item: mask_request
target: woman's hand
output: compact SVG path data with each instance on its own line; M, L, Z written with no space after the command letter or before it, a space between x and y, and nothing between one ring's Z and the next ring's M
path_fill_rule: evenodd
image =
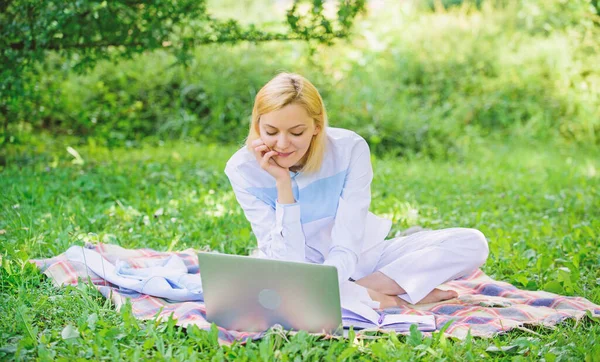
M289 169L281 166L277 164L273 157L278 154L276 151L272 151L260 138L252 142L252 147L253 147L255 156L261 168L268 172L272 176L275 178L276 182L282 181L286 180L290 178Z

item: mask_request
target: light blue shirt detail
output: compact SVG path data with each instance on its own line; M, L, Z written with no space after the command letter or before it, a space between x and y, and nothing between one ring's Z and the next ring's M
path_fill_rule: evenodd
M343 188L345 178L347 171L345 170L332 176L314 181L304 188L300 189L296 186L293 186L293 194L296 201L300 203L301 213L301 223L303 224L329 217L334 217L336 213L338 205L338 200ZM276 187L251 187L246 190L275 209L276 208L277 192Z
M277 201L277 191L276 187L248 187L247 191L262 201L270 206L275 210ZM295 200L298 200L299 196L299 191L297 186L293 186L292 190Z

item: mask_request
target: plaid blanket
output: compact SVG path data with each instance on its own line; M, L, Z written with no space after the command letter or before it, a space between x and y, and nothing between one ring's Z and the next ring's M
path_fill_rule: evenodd
M567 297L543 291L529 291L521 290L508 283L493 280L478 269L470 275L441 285L440 289L451 289L458 292L459 298L443 302L386 309L386 313L417 315L434 314L438 329L442 328L447 322L452 321L445 333L450 337L465 338L470 330L471 336L490 337L516 328L527 330L528 326L540 325L551 327L568 318L582 319L586 314L600 319L600 306L580 297ZM68 260L63 253L53 258L32 260L57 286L72 285L90 280L103 296L110 299L118 310L129 298L135 317L142 319L155 319L163 320L173 317L182 328L194 324L201 329L210 330L211 324L206 320L205 307L202 302L171 302L144 294L119 289L88 269L86 265ZM113 264L119 260L128 262L131 267L145 268L158 258L167 258L174 254L182 258L190 273L199 273L197 250L192 249L176 252L160 252L149 249L127 249L111 244L85 245L101 254L104 259ZM236 340L260 339L266 332L252 333L227 330L219 327L219 341L223 344L229 344ZM373 330L361 330L356 333L360 337Z

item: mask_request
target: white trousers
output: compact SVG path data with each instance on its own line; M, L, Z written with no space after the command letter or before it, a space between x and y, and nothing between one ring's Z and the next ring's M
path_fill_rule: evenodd
M417 303L439 285L470 273L484 264L489 254L488 244L484 235L476 229L462 228L449 228L440 230L422 231L406 236L387 240L379 261L373 271L378 271L392 279L407 293L398 296L411 304Z

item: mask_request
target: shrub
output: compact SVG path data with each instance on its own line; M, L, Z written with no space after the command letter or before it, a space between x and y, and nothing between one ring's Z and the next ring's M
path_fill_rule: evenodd
M99 64L93 72L85 76L75 76L59 58L49 60L38 84L48 90L36 108L45 110L27 121L35 126L97 138L111 144L153 136L163 138L185 137L202 141L241 142L245 136L254 96L260 87L280 70L299 72L311 79L321 91L328 107L331 125L354 129L368 140L376 153L413 154L443 157L459 152L466 138L496 136L529 139L560 139L590 144L600 143L600 80L599 27L594 25L590 3L584 0L564 2L559 0L542 3L530 1L493 6L484 2L480 9L454 7L438 12L423 11L403 5L376 10L357 26L358 35L350 42L327 47L298 42L226 45L214 45L198 48L188 68L173 65L175 58L160 51L139 56L129 61Z

